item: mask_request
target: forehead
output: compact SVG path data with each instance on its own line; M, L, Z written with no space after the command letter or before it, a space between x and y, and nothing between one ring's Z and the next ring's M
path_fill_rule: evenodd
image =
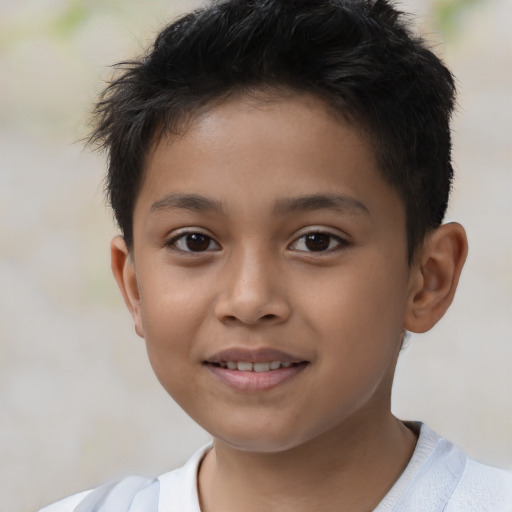
M135 215L146 214L155 209L154 204L169 195L192 194L210 198L225 209L238 207L242 210L255 206L257 198L258 207L276 210L275 205L287 197L313 195L343 195L363 204L378 201L381 194L397 197L381 176L372 147L356 128L336 114L321 100L308 94L284 95L238 96L201 112L186 127L179 136L164 136L155 146L148 157L143 185L136 204Z

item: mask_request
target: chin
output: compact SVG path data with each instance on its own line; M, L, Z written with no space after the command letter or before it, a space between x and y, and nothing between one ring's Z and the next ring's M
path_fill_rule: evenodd
M289 428L273 429L263 426L256 429L252 428L245 431L239 428L234 430L233 435L216 432L210 432L216 442L222 443L233 449L249 452L265 454L275 454L285 452L307 443L311 438L297 433L292 434Z
M284 452L294 448L300 443L296 444L288 441L271 439L262 439L261 437L249 439L224 439L214 437L215 441L221 442L233 449L246 452L266 454L275 454Z

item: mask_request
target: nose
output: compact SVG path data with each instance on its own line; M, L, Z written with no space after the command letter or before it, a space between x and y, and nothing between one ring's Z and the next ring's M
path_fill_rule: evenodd
M215 306L215 314L220 321L226 324L237 323L252 326L259 324L269 325L284 322L289 318L291 310L286 293L286 288L283 277L269 253L261 248L255 249L248 248L238 255L234 255L226 266L223 278L223 287Z

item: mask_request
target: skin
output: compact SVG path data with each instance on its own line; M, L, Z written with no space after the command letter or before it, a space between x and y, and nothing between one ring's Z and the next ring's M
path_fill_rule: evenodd
M134 210L134 244L131 252L119 237L112 242L112 267L139 334L145 339L151 364L162 385L184 410L213 436L214 446L203 462L198 479L201 504L203 511L372 510L396 481L412 455L417 435L391 414L390 397L394 371L405 329L423 333L437 322L451 302L468 248L463 228L457 224L446 224L427 236L412 265L407 262L405 208L397 192L384 181L369 145L353 127L337 118L319 101L309 95L278 97L259 102L238 96L202 114L179 138L164 138L149 155L145 176ZM278 349L305 363L291 377L268 389L235 390L206 365L218 351L233 348ZM323 201L296 201L311 195L324 197Z

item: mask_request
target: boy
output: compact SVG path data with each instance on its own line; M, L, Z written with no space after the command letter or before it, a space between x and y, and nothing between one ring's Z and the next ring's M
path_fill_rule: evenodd
M123 235L111 243L113 272L140 336L145 339L151 364L164 389L213 437L213 443L196 453L184 467L153 480L133 477L76 495L47 508L45 512L70 511L178 511L508 511L512 510L512 475L468 459L460 450L419 423L403 422L391 415L390 400L394 369L406 331L426 332L441 318L452 301L467 252L466 234L458 223L442 224L452 179L449 120L454 104L454 82L449 70L407 29L398 12L385 0L227 0L187 15L163 30L145 59L127 64L123 74L108 87L97 106L97 127L91 139L107 148L109 159L108 194Z

